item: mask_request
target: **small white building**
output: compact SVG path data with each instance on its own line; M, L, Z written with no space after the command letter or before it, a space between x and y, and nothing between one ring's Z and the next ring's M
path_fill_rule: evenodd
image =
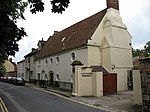
M27 79L26 80L25 67L25 59L22 60L18 62L17 63L17 77L20 77L25 79L26 81Z
M15 63L13 61L12 63L12 58L11 58L7 60L6 59L4 63L5 71L4 76L7 77L9 76L12 77L17 75L17 67Z
M32 82L36 82L36 79L35 81L36 77L36 73L35 69L36 71L35 67L36 69L35 62L36 56L37 56L39 52L42 48L46 41L43 40L43 37L42 40L39 40L37 46L39 47L37 48L33 48L32 47L31 52L24 56L25 60L25 67L26 81Z
M119 10L119 5L118 0L107 0L107 8L81 21L61 31L53 33L55 35L50 36L46 43L43 47L39 53L36 58L36 80L43 80L47 78L51 81L59 80L60 82L64 82L68 83L72 81L72 68L71 64L76 60L82 62L84 67L97 66L101 66L106 69L110 73L117 73L117 91L123 91L128 89L127 84L127 76L128 70L132 70L132 56L131 37L125 25L122 21Z

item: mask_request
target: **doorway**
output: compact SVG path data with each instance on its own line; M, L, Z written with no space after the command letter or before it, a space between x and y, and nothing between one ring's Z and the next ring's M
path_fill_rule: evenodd
M53 86L54 82L54 72L52 71L50 71L49 74L50 86Z

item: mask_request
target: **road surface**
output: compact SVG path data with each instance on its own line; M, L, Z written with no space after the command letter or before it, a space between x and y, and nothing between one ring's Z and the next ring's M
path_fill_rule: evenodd
M0 96L5 104L9 111L10 112L105 112L105 111L88 106L81 104L70 100L64 99L66 98L61 97L48 93L34 89L28 86L18 86L10 84L4 83L5 82L0 82Z

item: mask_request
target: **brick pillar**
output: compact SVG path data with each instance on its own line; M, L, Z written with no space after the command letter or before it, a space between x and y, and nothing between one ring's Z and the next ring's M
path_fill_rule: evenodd
M119 1L117 0L106 0L107 4L107 8L110 9L108 8L113 8L119 10Z

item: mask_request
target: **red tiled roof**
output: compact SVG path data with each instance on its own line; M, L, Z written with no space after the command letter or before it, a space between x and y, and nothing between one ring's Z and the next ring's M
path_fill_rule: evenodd
M37 52L38 54L38 51L40 50L36 49L32 51L23 57L25 57L25 58L35 55Z
M101 11L81 21L61 31L56 33L48 39L46 43L43 47L39 53L39 56L38 54L37 59L49 56L57 53L71 49L72 49L86 45L87 41L88 38L89 40L97 28L107 11L107 9L105 9Z

